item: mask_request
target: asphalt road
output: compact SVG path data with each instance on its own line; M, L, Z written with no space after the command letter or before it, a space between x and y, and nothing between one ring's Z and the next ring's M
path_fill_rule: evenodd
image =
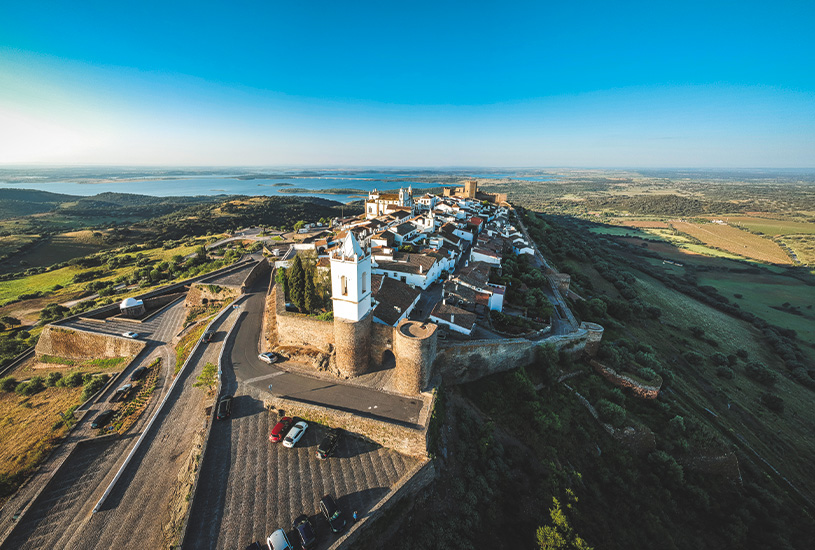
M270 275L262 277L240 305L244 312L238 322L234 338L234 346L230 355L231 363L238 381L249 385L268 395L276 395L366 415L413 424L418 423L423 403L421 399L387 394L376 390L324 380L287 372L276 366L265 363L257 359L266 293Z

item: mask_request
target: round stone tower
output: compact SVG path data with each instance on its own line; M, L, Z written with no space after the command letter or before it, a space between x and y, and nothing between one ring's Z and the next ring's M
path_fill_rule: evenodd
M369 367L371 343L371 327L373 316L370 312L357 322L335 317L334 322L334 331L336 363L341 375L345 377L354 377L366 373Z
M393 380L395 388L398 392L409 395L419 394L428 384L434 359L436 355L437 342L436 325L432 323L423 323L405 319L398 324L394 331L393 348L395 359L395 366Z
M582 322L580 328L587 330L588 333L584 350L590 357L594 357L598 352L604 329L601 325L589 322Z

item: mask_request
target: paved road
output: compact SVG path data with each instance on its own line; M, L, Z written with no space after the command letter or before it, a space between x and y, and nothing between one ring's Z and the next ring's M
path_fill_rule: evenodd
M96 502L108 485L122 461L160 402L170 381L169 373L174 367L174 354L168 346L160 346L152 340L147 348L125 373L125 377L138 366L148 364L157 356L164 357L162 373L158 381L159 388L147 409L133 428L122 438L100 442L86 439L96 431L90 429L90 420L101 410L108 407L108 398L116 387L111 387L93 404L69 438L41 468L37 475L5 506L4 510L18 510L40 487L45 486L21 522L13 526L13 530L0 548L4 549L41 548L82 548L75 536L82 532ZM186 313L183 303L179 303L154 317L153 335L169 340L176 334ZM64 462L60 472L49 482L46 478L60 464ZM111 529L117 530L118 526L112 524ZM8 519L5 513L2 520Z
M294 450L268 442L268 436L278 417L264 409L263 400L266 390L238 381L233 370L227 367L224 371L224 392L235 394L232 417L215 423L201 468L199 483L190 516L190 522L184 548L197 550L242 548L253 540L262 541L277 528L284 527L292 538L292 521L301 514L308 514L315 524L320 542L318 549L327 548L335 539L323 518L317 516L319 499L325 494L333 494L341 508L349 514L356 509L362 516L387 494L389 488L416 464L416 460L354 437L346 436L341 442L335 457L320 462L313 454L326 429L312 424Z
M319 404L367 415L414 424L418 423L423 403L421 399L393 395L362 387L346 385L338 381L327 381L287 372L273 365L269 365L257 359L265 298L270 274L261 278L241 306L245 312L238 321L235 336L235 344L231 354L231 360L237 379L266 393Z

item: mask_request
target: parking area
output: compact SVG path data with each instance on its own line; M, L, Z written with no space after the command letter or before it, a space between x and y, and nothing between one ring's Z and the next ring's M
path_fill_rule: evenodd
M319 461L314 454L327 428L312 424L294 449L288 449L267 439L278 419L277 415L264 410L261 391L242 383L235 396L231 418L214 424L206 457L203 463L184 548L195 549L230 549L241 548L255 540L263 542L275 529L284 528L293 539L292 521L302 514L307 514L315 525L319 543L317 548L328 548L338 536L331 533L325 519L318 514L319 499L326 494L331 494L349 519L355 509L361 517L386 495L391 487L416 464L417 460L346 434L340 442L335 457Z

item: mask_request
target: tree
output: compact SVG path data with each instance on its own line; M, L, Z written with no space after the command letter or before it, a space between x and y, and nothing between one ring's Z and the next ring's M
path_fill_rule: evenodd
M196 381L193 385L195 387L208 387L208 391L211 392L217 384L217 366L210 362L207 362L202 369L202 373L197 376Z
M319 300L316 291L312 273L305 273L304 296L304 306L306 311L310 313L314 312L317 308L319 304Z
M551 525L538 528L537 533L537 540L541 550L592 550L588 543L578 535L570 524L566 515L566 511L571 511L574 503L578 500L571 489L567 489L567 499L566 510L565 512L557 498L553 497L553 505L550 511Z
M12 327L21 325L21 321L18 319L14 317L6 315L7 316L0 317L0 321L4 324Z
M306 222L302 220L300 220L296 222L293 227L294 229L294 231L298 231L304 227Z
M302 262L298 254L294 259L291 266L288 270L288 281L289 297L291 301L301 312L304 308L305 296L305 286L306 274Z
M198 262L202 263L206 261L207 259L207 252L205 246L201 245L196 248L196 258Z
M613 426L618 427L625 421L626 415L626 410L618 404L609 401L605 399L600 399L596 405L596 409L601 420L610 424Z

